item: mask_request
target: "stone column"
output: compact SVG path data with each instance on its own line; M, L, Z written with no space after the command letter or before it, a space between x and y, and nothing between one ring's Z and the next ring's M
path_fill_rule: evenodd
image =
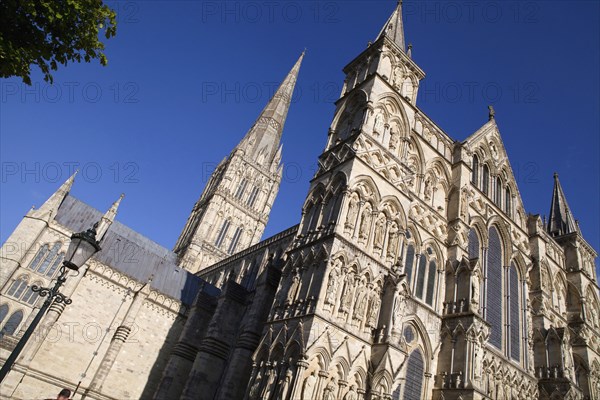
M309 367L309 363L304 360L299 360L297 363L297 367L293 382L293 387L291 393L290 400L295 400L300 399L301 395L304 371Z
M217 301L217 306L206 335L202 342L181 396L181 400L213 400L219 388L223 373L229 363L230 351L238 332L240 323L245 312L248 292L241 286L231 280L225 284L223 292Z
M102 387L120 352L123 345L126 341L134 325L136 317L144 302L150 293L150 280L135 294L133 300L126 313L121 324L116 330L109 346L99 366L86 391L82 396L83 400L89 392L101 392Z
M173 348L166 365L162 377L153 399L160 400L167 400L179 397L191 369L201 343L215 310L216 302L217 289L211 286L204 286L198 293L195 299L179 339ZM213 290L206 290L209 288Z
M323 391L324 389L323 384L329 376L328 372L322 370L318 372L318 378L315 390L313 393L313 397L317 396L315 400L320 399L323 397Z
M227 364L227 368L221 381L217 399L227 400L232 399L242 399L250 380L253 360L252 356L258 347L269 312L273 303L281 275L281 271L270 263L264 270L259 279L251 305L245 314L242 323L241 331ZM269 360L279 362L282 360Z
M338 383L338 392L336 398L336 399L341 400L344 392L345 387L349 386L348 385L348 382L344 380L339 380Z

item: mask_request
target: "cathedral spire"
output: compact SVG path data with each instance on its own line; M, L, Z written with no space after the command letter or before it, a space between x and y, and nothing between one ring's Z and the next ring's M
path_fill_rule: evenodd
M578 231L577 226L572 213L568 205L562 188L557 173L554 173L554 186L550 214L547 225L547 231L553 236L559 236Z
M54 217L59 208L63 201L69 193L72 187L75 178L79 170L77 170L50 196L38 210L34 210L33 213L38 217L47 220L47 221Z
M289 109L300 67L305 54L304 50L293 67L263 110L251 128L236 148L236 149L243 150L247 157L254 160L259 164L265 166L269 166L275 158L279 145L283 129Z
M402 0L399 0L396 8L388 20L379 34L377 38L379 40L382 36L386 36L396 44L402 51L406 51L405 44L404 28L403 24L402 13Z
M121 194L119 198L113 203L109 210L105 213L100 221L98 226L96 230L97 231L96 236L98 241L101 241L109 228L112 224L116 216L119 206L121 202L124 197L124 194Z

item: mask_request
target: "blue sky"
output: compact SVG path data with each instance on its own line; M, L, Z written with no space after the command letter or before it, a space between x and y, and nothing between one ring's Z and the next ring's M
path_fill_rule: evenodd
M0 154L1 158L0 239L4 242L30 207L40 205L77 166L81 171L71 194L104 211L123 191L126 195L117 219L168 248L172 248L212 169L239 141L304 48L308 48L283 136L285 175L264 237L271 235L299 222L300 211L318 155L324 148L328 129L343 80L342 68L373 41L395 6L396 1L148 1L108 2L118 13L118 35L107 42L108 66L74 64L55 72L55 85L46 84L36 71L31 88L16 79L0 80ZM463 140L487 121L487 105L492 103L526 209L530 213L549 213L554 171L558 172L569 203L587 240L598 250L600 246L600 167L599 74L600 2L590 1L505 2L439 1L417 2L406 0L404 16L407 43L413 43L413 58L427 74L419 93L418 105L454 139Z

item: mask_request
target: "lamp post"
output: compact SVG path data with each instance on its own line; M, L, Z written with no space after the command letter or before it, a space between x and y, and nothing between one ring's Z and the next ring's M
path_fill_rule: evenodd
M27 342L46 312L53 303L63 303L68 306L73 301L58 291L64 283L70 270L77 271L83 265L97 252L101 250L96 238L96 228L98 224L93 227L84 232L73 234L62 265L60 269L60 273L54 286L50 288L40 287L34 285L30 288L42 297L47 297L37 314L29 326L0 370L0 383L3 381L12 368Z

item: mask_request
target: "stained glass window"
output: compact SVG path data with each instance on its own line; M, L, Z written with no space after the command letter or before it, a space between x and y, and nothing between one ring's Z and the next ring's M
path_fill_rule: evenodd
M215 246L220 248L223 243L224 240L230 224L230 220L225 220L220 231L218 236L215 242Z
M483 165L482 184L482 190L487 196L489 193L489 169L487 165Z
M479 162L478 158L475 154L473 157L472 176L472 183L476 186L478 186L479 176Z
M436 275L437 270L436 269L436 265L435 261L431 260L429 264L428 278L427 285L426 298L425 300L427 304L432 305L433 305L433 301L435 285Z
M419 263L417 273L417 279L416 283L415 292L416 297L423 299L424 282L425 284L426 265L427 261L424 254L421 254L419 258Z
M242 233L242 228L240 227L238 227L235 232L230 245L228 249L228 253L231 254L233 254L236 248L239 241L240 237Z
M0 307L0 323L2 322L7 315L8 313L8 305L6 304L2 304Z
M468 249L469 257L470 259L479 258L479 254L480 244L478 236L476 230L472 227L469 233L468 244Z
M412 273L414 260L415 252L414 247L412 244L408 246L406 254L405 271L405 272L407 276L407 280L410 285Z
M519 307L519 283L517 270L514 264L511 264L510 268L509 279L510 303L510 308L509 312L510 316L510 328L511 352L510 356L517 361L520 360L520 338Z
M2 329L2 334L11 335L15 333L23 318L23 313L20 309L11 315L11 316L6 323Z
M32 261L29 266L30 269L35 270L37 269L37 267L45 256L49 250L49 246L45 243L40 249L33 260Z
M486 320L491 324L491 332L489 342L500 350L502 347L502 314L503 310L502 285L502 249L499 235L495 227L491 227L489 231L489 243L487 269L486 313Z
M506 188L505 199L505 210L506 214L510 217L512 217L512 195L509 187Z
M410 356L407 365L406 382L405 386L403 400L421 400L423 382L424 368L424 364L422 355L419 349L415 349Z

